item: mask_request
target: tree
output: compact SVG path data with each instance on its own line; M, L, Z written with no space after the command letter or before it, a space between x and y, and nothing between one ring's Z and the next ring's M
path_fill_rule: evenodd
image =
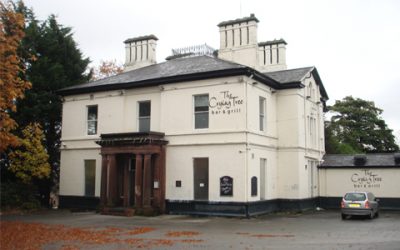
M57 189L59 170L59 162L60 158L59 154L61 130L61 118L62 98L58 95L56 91L62 88L86 82L90 79L91 74L87 69L90 60L83 57L74 40L72 35L71 28L60 25L53 14L46 21L42 22L37 21L32 10L27 9L25 6L20 6L19 10L27 17L26 31L26 35L22 41L21 50L21 55L32 53L37 57L34 61L24 58L27 66L26 72L26 76L32 83L32 89L26 91L24 99L17 102L18 113L15 114L16 121L22 126L26 126L31 123L35 122L40 124L43 130L45 137L44 141L46 150L49 155L49 161L52 170L51 175L52 179L43 181L40 185L41 193L47 196L50 192L50 187L55 185Z
M106 77L112 76L123 72L123 66L119 64L117 64L115 60L111 60L109 61L101 61L99 66L95 68L92 68L93 73L91 81L92 80L97 80L102 79Z
M18 146L18 138L11 131L17 128L17 123L9 114L16 111L16 106L15 101L19 98L23 98L25 90L29 89L31 85L29 81L23 79L21 76L25 71L25 67L18 54L18 49L24 36L24 16L20 13L15 12L11 3L9 2L6 4L0 1L0 87L0 153L4 153L9 146Z
M327 123L326 129L327 141L327 153L354 153L391 152L398 151L399 147L395 142L395 138L392 130L388 128L385 122L380 116L384 110L375 107L374 102L348 96L341 101L337 100L333 106L328 107L332 115L330 122Z
M20 140L20 146L15 150L9 153L9 159L10 163L9 170L14 173L17 178L26 184L31 184L33 180L38 179L47 179L50 175L50 166L48 162L49 157L42 143L44 136L40 126L38 123L33 123L25 127L22 132L22 137Z

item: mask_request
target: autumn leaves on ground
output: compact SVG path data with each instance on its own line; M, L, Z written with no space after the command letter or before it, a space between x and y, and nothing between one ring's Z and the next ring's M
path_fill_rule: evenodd
M41 249L47 246L52 246L51 249L73 250L80 249L95 249L100 246L109 246L115 249L130 249L135 248L144 249L172 247L178 243L185 244L198 244L204 241L196 238L201 233L190 231L170 231L164 234L165 238L152 238L146 235L158 229L150 227L117 228L113 227L99 228L80 228L68 227L60 225L49 225L38 223L29 223L10 221L8 222L0 222L1 231L0 240L1 250L22 249L26 250Z

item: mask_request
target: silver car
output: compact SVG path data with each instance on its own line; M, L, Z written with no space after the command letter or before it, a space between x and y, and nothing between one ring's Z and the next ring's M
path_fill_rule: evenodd
M370 192L362 192L356 191L354 192L349 192L344 195L341 202L341 215L342 219L346 219L347 216L358 215L367 216L371 219L375 217L378 217L379 213L379 200Z

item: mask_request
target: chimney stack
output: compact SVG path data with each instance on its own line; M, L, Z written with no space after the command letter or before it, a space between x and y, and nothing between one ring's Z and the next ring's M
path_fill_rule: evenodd
M218 53L219 58L227 60L246 65L251 67L256 68L258 63L256 59L257 57L257 24L259 21L254 14L249 15L251 16L233 20L225 21L218 24L220 35L220 49Z
M258 70L265 72L284 70L288 69L287 68L286 59L286 48L287 42L283 39L275 40L271 41L262 42L258 44L259 48L259 66Z
M259 20L255 16L254 14L250 14L250 16L233 20L225 21L218 24L220 35L220 48L218 52L218 57L222 59L242 64L263 72L285 70L287 69L286 60L286 41L282 39L258 43L257 36L257 29Z
M126 56L124 72L136 69L154 64L156 64L156 41L159 39L153 35L147 35L149 36L144 36L133 38L128 39L124 41L125 45Z

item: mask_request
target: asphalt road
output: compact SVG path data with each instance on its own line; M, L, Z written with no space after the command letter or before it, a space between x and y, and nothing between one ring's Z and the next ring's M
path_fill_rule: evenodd
M381 211L380 217L372 220L364 218L357 218L341 221L339 211L326 211L310 212L299 214L287 214L283 213L267 215L249 219L237 218L205 217L198 217L167 215L155 217L128 217L108 216L91 213L71 213L67 211L54 211L37 214L25 215L4 215L0 217L2 222L13 221L43 223L47 225L62 225L75 228L119 228L127 230L133 228L154 228L154 230L140 235L141 239L165 239L169 232L193 232L189 237L179 234L172 237L185 237L186 241L177 242L171 245L163 245L155 244L144 247L151 249L299 249L303 250L316 249L391 249L400 250L400 212L389 212ZM124 249L135 248L134 245L127 246L118 244L107 244L103 245L80 245L80 249ZM46 249L60 249L60 244L55 243L42 248ZM125 237L139 237L135 235Z

